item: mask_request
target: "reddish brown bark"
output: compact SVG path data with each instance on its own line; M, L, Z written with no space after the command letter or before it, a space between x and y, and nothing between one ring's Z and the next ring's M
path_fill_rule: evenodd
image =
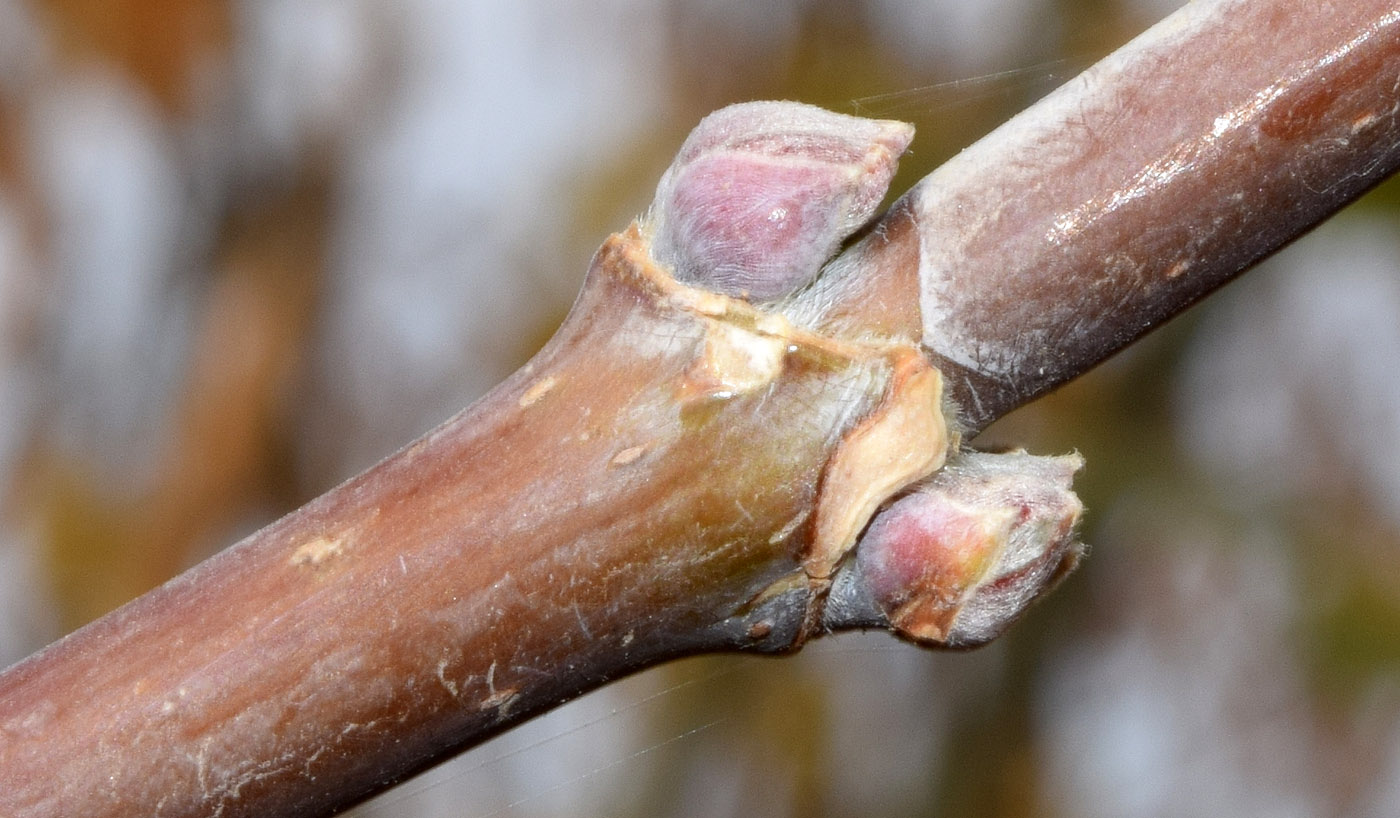
M957 156L908 191L869 238L837 261L835 311L874 297L921 307L925 345L935 356L973 429L1081 374L1318 223L1400 167L1400 8L1391 0L1303 3L1280 0L1192 3Z
M651 272L633 234L608 242L568 323L533 363L457 418L370 471L140 600L87 627L0 675L0 813L8 815L324 815L547 707L644 665L703 649L787 650L825 627L884 624L840 560L873 506L940 463L942 427L920 413L939 383L917 344L945 367L972 428L1090 367L1319 220L1393 170L1400 159L1400 11L1379 0L1303 5L1284 0L1196 3L927 178L787 312L792 325L729 300L677 287ZM882 564L882 582L906 568Z
M612 239L599 254L579 302L560 333L531 363L471 409L378 466L157 590L78 631L0 676L0 813L17 816L326 815L450 753L631 670L691 652L724 649L785 650L802 643L818 620L825 581L808 573L830 549L818 547L832 530L837 549L854 539L849 480L826 463L851 463L842 437L878 421L906 383L937 376L911 347L842 344L776 323L743 303L678 287L652 268L635 233ZM747 344L769 345L780 353L778 369L750 367ZM936 413L936 391L919 404ZM941 461L945 439L930 449Z

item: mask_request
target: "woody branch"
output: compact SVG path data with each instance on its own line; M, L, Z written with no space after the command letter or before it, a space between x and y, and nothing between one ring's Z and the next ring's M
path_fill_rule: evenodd
M698 251L692 239L715 234L703 219L691 234L658 215L607 241L564 328L528 366L458 417L374 468L191 571L3 673L0 688L0 812L16 815L325 815L611 678L701 650L789 650L828 628L884 626L927 644L971 644L989 638L1074 562L1072 461L1026 457L994 461L960 449L958 437L1092 366L1351 200L1400 165L1400 12L1381 0L1358 0L1325 10L1279 0L1195 2L930 175L809 284L808 261L781 266L777 283L728 242ZM866 136L877 157L836 158L872 173L898 137L887 123ZM864 200L852 193L816 245L855 227ZM684 271L689 259L713 251L738 265L722 278ZM754 149L720 142L706 160Z

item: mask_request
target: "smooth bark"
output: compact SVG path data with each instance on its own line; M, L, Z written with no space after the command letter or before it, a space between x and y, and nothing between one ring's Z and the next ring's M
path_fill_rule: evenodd
M700 650L791 650L815 632L833 565L878 500L865 489L870 467L906 482L936 469L945 451L935 372L911 345L841 343L797 329L742 302L679 286L652 265L635 231L606 243L567 322L531 363L461 415L377 466L216 557L8 670L0 682L0 813L9 816L327 815L489 735L637 668ZM907 445L932 422L926 448ZM895 452L878 445L890 436L902 443Z
M1283 0L1222 0L1189 4L947 162L902 197L868 239L838 260L826 284L836 312L876 297L891 302L891 310L919 304L925 345L942 370L971 430L1081 374L1314 226L1400 168L1400 7L1392 0L1300 3Z
M830 627L886 625L847 553L877 505L935 469L956 440L935 416L942 368L969 430L1089 368L1357 196L1400 164L1400 9L1378 0L1325 4L1256 0L1194 3L959 156L917 186L810 288L771 314L676 284L653 270L635 231L606 244L566 325L532 363L463 414L373 469L200 566L0 675L0 814L19 816L324 815L616 676L690 652L727 649L788 650ZM881 562L881 582L902 573Z

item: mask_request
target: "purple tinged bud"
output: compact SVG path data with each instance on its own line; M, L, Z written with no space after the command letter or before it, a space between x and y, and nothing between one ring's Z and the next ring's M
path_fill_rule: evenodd
M960 647L983 644L999 635L1030 603L1076 566L1083 549L1073 535L1083 507L1069 486L1082 463L1080 456L1039 457L1020 452L1001 454L963 452L913 492L880 512L857 545L858 569L874 601L897 632L921 642Z
M857 118L794 102L753 102L729 106L707 116L692 132L660 182L647 220L653 236L652 256L686 284L762 301L789 295L812 281L845 239L870 219L885 195L900 157L913 137L913 127L904 123Z

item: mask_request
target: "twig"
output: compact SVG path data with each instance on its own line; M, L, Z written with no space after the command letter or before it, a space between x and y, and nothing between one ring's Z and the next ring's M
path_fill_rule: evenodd
M834 312L873 297L890 301L890 312L920 306L924 344L935 356L970 427L975 429L1086 371L1317 224L1400 167L1400 8L1388 0L1298 4L1281 0L1193 2L938 168L898 202L871 237L838 261L838 275L823 278L838 299Z
M1008 496L1028 504L1019 467L1008 490L998 471L968 457L882 512L851 560L853 542L878 507L936 469L958 441L939 415L940 366L970 430L1090 367L1364 191L1400 164L1400 11L1379 0L1316 7L1280 0L1195 2L927 178L809 288L769 309L678 283L652 262L645 225L608 240L565 327L529 365L460 416L368 472L171 582L0 675L0 813L18 816L323 816L605 681L670 658L705 650L789 651L827 628L885 626L933 643L990 638L1006 618L972 633L961 612L987 599L954 556L982 557L980 535L957 541L973 551L929 551L923 533L945 524L1019 543L1011 516L985 511ZM1059 529L998 563L1024 588L1041 589L1074 560ZM1063 528L1078 509L1067 502L1041 528Z

